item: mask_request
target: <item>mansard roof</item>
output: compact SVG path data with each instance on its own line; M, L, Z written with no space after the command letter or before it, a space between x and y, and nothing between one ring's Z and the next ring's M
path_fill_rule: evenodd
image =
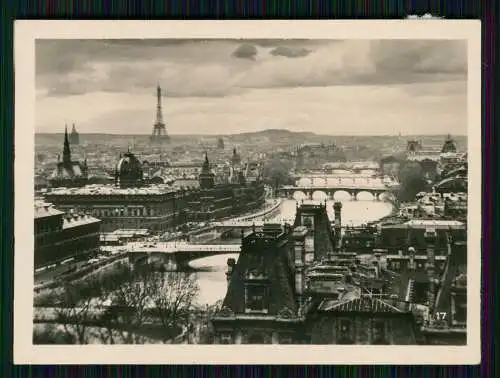
M327 307L323 306L323 311L341 312L355 312L378 313L400 314L408 312L403 304L397 302L391 303L388 301L368 295L362 295L362 296L352 299L346 301L342 301L338 303L332 303L332 305Z
M288 233L282 231L277 235L278 231L274 228L268 232L254 233L246 237L243 241L242 250L233 271L226 295L222 305L237 314L245 312L245 283L253 279L269 284L269 304L268 315L276 315L282 310L286 308L293 312L297 311L297 303L295 295L294 278L292 267L293 262L289 261L288 252Z

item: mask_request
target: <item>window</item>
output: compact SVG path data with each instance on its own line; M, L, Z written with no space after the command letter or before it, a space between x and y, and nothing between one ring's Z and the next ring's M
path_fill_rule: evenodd
M386 332L386 325L384 321L382 320L373 320L372 325L372 344L379 345L384 344L388 344L388 342Z
M232 344L232 334L228 332L224 332L220 334L220 344Z
M246 289L246 296L245 300L246 306L246 312L259 312L268 313L268 287L264 285L247 284Z
M338 344L353 344L353 325L352 320L348 319L340 319L339 324L339 331L337 341Z

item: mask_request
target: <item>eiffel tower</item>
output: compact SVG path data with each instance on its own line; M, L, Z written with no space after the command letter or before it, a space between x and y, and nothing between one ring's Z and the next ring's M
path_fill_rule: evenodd
M160 86L158 83L156 92L157 98L156 119L153 128L153 132L150 138L151 142L158 143L162 143L169 142L170 138L166 131L166 127L163 119L161 97L162 99L162 91Z

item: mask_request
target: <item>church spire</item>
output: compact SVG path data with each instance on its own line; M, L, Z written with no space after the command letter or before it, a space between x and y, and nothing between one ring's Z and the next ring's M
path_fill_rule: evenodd
M202 169L203 171L207 171L207 173L210 169L210 165L209 163L207 151L205 151L205 157Z
M64 142L63 151L63 163L66 164L71 162L71 153L70 149L68 133L67 128L67 123L65 126Z

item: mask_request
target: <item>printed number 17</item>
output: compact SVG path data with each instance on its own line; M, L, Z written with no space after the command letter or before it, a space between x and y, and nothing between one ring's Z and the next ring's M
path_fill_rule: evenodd
M436 319L439 320L445 320L446 318L447 313L445 312L437 312L436 315Z

